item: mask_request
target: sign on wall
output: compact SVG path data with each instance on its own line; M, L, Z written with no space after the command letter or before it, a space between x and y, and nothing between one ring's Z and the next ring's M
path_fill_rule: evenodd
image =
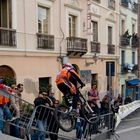
M91 70L80 70L80 73L81 79L85 84L90 83L91 83Z

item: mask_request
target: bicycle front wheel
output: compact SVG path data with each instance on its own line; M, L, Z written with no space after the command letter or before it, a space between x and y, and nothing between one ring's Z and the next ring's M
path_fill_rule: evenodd
M70 115L68 112L68 110L69 108L65 106L61 105L54 110L55 118L60 128L64 131L69 132L73 130L75 126L75 120L74 116Z

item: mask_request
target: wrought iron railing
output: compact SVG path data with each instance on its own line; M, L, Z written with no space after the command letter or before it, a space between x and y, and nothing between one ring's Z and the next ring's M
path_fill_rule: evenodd
M124 0L121 0L121 5L125 7L128 7L128 1Z
M108 44L108 54L115 54L115 45L111 44Z
M100 0L92 0L99 3L102 1Z
M130 38L126 37L122 35L121 37L120 35L120 45L122 46L126 46L130 45Z
M108 0L108 7L114 10L115 10L115 0Z
M133 36L132 34L131 42L131 46L135 48L139 47L139 40L137 35L135 33Z
M91 45L91 52L101 53L100 52L100 43L98 42L93 42L92 40Z
M11 29L0 27L0 45L9 46L11 47L16 46L16 30L12 29Z
M39 33L37 33L37 38L38 48L47 49L53 50L54 48L54 35L50 35Z
M83 53L83 54L87 52L87 39L76 37L67 37L67 51L70 52L78 52L76 53L80 52L78 53Z
M138 13L138 4L134 2L132 7L132 11L136 13Z

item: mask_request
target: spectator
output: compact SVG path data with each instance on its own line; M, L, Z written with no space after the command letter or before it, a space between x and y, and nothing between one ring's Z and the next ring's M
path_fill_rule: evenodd
M52 111L52 115L49 115L50 119L48 119L48 121L52 120L51 121L49 125L49 132L53 132L51 133L50 134L50 139L53 140L57 140L58 139L58 135L57 135L59 130L59 126L56 120L55 119L53 112ZM59 100L55 100L53 103L53 107L55 108L59 106Z
M97 90L97 86L96 85L92 85L90 90L88 92L88 100L89 102L94 104L95 105L94 110L95 113L99 113L99 108L97 104L97 102L99 99L99 92Z
M12 123L16 124L16 125L12 125L11 123L10 128L10 135L12 136L16 136L14 137L20 138L20 130L18 126L15 126L18 125L19 125L20 113L20 104L19 106L20 102L20 96L19 98L17 94L18 90L18 89L16 85L14 84L15 85L11 85L12 91L13 96L12 96L10 100L11 106L11 110L14 117L13 117L12 121L15 121Z
M124 101L124 104L127 104L132 102L132 98L129 96L127 96Z
M6 119L7 120L11 120L12 118L11 112L10 111L8 107L9 101L10 103L10 97L9 99L8 94L11 94L11 90L12 92L11 88L10 88L2 83L4 82L2 80L0 83L0 88L5 90L7 92L7 96L3 95L3 93L0 93L0 132L3 132L4 126L3 120Z
M48 111L47 107L50 106L53 104L51 102L49 98L48 100L48 94L44 92L40 92L38 97L36 99L35 97L34 103L36 108L37 106L37 108L36 112L35 117L37 121L36 121L38 129L39 130L35 131L35 133L31 136L31 140L36 140L38 139L45 140L46 135L44 131L46 130L47 124L47 119L49 111ZM40 105L45 105L43 106L42 106ZM45 106L46 106L45 108L44 106Z
M116 121L117 117L116 119L116 113L118 113L119 109L119 104L120 106L118 98L115 98L114 101L113 103L112 101L111 108L113 114L112 115L111 127L112 125L112 132L116 131L115 130Z
M109 99L108 95L105 95L100 103L101 105L100 112L101 114L105 114L109 113Z
M78 116L76 119L76 138L80 140L82 136L83 130L82 121ZM77 102L77 113L80 114L81 104L80 102Z
M22 94L21 94L23 91L23 84L19 83L17 86L17 96L21 98L22 98ZM22 103L20 99L19 101L19 105L21 108Z
M122 94L118 94L117 101L118 99L119 105L122 105L123 101L123 99L121 95Z

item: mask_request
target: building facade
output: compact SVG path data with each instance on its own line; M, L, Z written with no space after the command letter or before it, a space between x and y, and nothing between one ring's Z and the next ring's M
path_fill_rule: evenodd
M13 0L0 0L0 51L0 70L1 72L0 77L8 76L15 78L17 83L24 83L24 89L23 98L29 101L32 101L34 96L37 96L39 88L40 87L50 88L51 84L53 92L57 92L56 97L60 99L61 95L55 85L55 77L61 68L61 64L68 62L75 64L79 67L82 78L86 84L86 86L83 90L83 94L90 88L91 84L96 83L102 97L108 90L112 90L115 95L118 91L119 53L119 1L111 0L60 0Z
M133 95L136 89L134 88L135 86L135 82L133 87L133 85L129 87L127 84L127 81L135 79L139 78L138 77L138 46L137 27L137 18L138 6L137 1L131 0L132 1L121 0L120 13L120 71L119 75L120 83L120 91L124 97ZM136 84L138 84L137 82Z

